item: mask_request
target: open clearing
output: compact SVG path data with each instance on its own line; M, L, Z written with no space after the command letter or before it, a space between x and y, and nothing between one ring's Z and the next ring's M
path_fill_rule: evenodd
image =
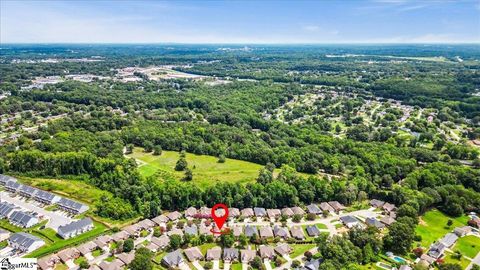
M188 167L193 171L193 181L202 187L208 186L220 181L245 183L253 181L258 177L259 170L264 166L249 162L227 158L225 163L218 163L218 158L213 156L201 155L186 153L186 159L188 163ZM139 166L140 173L145 176L151 176L158 173L165 177L172 177L176 179L180 179L184 177L184 172L179 172L174 170L175 165L179 157L179 152L169 151L162 151L161 156L156 156L151 153L146 153L140 148L135 148L133 154L126 155L147 163Z
M476 236L471 235L467 236L466 236L459 239L453 248L454 251L460 251L462 255L466 256L470 258L474 258L480 250L480 238Z
M443 237L446 233L450 232L456 227L465 226L468 220L468 216L463 216L456 218L449 217L437 210L432 210L425 213L421 218L423 222L420 222L416 229L416 233L422 237L422 241L420 242L423 247L427 248L434 242L438 240ZM447 223L450 218L454 223L449 227L447 227Z

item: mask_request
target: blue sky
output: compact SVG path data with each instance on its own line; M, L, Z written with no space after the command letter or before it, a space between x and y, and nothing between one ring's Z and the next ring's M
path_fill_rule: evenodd
M448 43L480 42L480 0L393 0L289 1L285 0L273 1L262 0L238 1L120 1L63 1L59 0L45 1L0 0L0 42L5 43L154 43L351 43Z

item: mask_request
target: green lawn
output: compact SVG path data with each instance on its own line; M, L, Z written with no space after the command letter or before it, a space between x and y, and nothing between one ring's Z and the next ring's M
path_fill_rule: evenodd
M242 270L242 264L240 263L234 263L232 264L230 269L235 270Z
M186 158L189 167L193 173L193 181L203 187L213 184L218 181L237 182L244 183L254 181L258 175L259 170L264 166L254 163L232 159L226 159L226 163L218 163L218 157L203 155L198 155L187 153ZM135 158L147 163L144 165L139 164L139 172L145 176L150 176L159 173L163 176L179 179L184 178L184 173L175 171L174 168L176 163L179 158L179 153L172 151L163 151L160 156L155 156L150 153L144 153L141 148L135 148L133 153L127 156Z
M449 217L437 210L431 210L424 214L421 218L420 224L416 227L416 233L422 237L422 241L420 242L423 247L427 248L434 242L438 240L443 237L446 233L451 232L455 227L464 226L466 225L468 220L468 216L464 216L456 218ZM453 222L452 226L447 227L447 223L450 218Z
M446 254L443 258L446 264L447 263L460 264L462 268L462 269L466 269L466 268L470 263L470 261L463 257L459 260L455 258L453 258L451 253L446 253Z
M198 247L203 255L206 255L207 250L212 248L218 245L215 243L206 243L204 244L203 244L199 246Z
M80 257L74 260L74 263L77 265L79 265L81 262L86 261L86 258L82 256L80 256Z
M468 235L470 236L466 236L459 239L453 248L454 251L459 251L463 254L462 255L466 256L470 258L474 258L480 250L480 238L472 235Z
M8 245L8 244L7 240L3 240L5 241L1 241L0 244L0 249L2 249Z
M55 252L64 248L68 246L75 246L87 241L93 238L106 231L107 228L102 224L94 221L94 229L78 236L73 238L67 239L63 239L58 236L53 230L49 229L45 229L40 231L36 231L36 234L46 240L47 244L29 254L27 257L34 258L39 258L44 256Z
M98 249L97 249L93 251L92 254L93 257L97 257L101 255L102 254L102 250Z
M317 245L313 244L292 244L291 246L293 249L293 251L291 255L290 256L292 259L298 256L303 254L307 251L315 247Z

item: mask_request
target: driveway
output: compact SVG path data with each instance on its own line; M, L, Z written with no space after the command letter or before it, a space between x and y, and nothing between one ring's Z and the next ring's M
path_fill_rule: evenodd
M204 270L204 269L200 264L198 261L193 261L192 263L195 268L199 270Z
M94 258L91 253L87 253L83 256L88 260L86 261L90 261L94 260Z
M480 252L478 252L476 256L473 259L466 269L466 270L470 270L473 266L475 264L480 265Z
M248 266L249 267L247 263L242 263L242 270L248 270Z
M71 268L75 268L76 266L73 260L69 260L65 262L66 266L68 266L69 270Z
M264 263L266 270L272 270L271 263L270 265L270 260L268 259L264 259Z
M224 270L229 270L230 268L230 262L224 262Z
M184 270L191 270L187 263L183 262L179 264L178 267L179 269Z
M213 269L217 269L216 270L220 269L220 264L219 260L213 260Z
M59 226L69 224L74 220L72 218L62 215L59 213L51 211L48 211L29 202L27 202L18 195L12 198L10 193L3 191L0 194L2 201L6 201L21 207L29 211L32 211L37 213L45 218L49 220L46 227L51 228L57 232Z

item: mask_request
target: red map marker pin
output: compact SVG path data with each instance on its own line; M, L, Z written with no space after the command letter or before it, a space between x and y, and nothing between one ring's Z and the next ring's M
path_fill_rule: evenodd
M211 215L215 222L218 228L219 232L215 232L211 231L214 233L221 233L220 231L228 217L228 207L224 204L217 204L213 206L211 210ZM216 210L220 208L224 210L224 215L219 217L218 215L217 217Z

